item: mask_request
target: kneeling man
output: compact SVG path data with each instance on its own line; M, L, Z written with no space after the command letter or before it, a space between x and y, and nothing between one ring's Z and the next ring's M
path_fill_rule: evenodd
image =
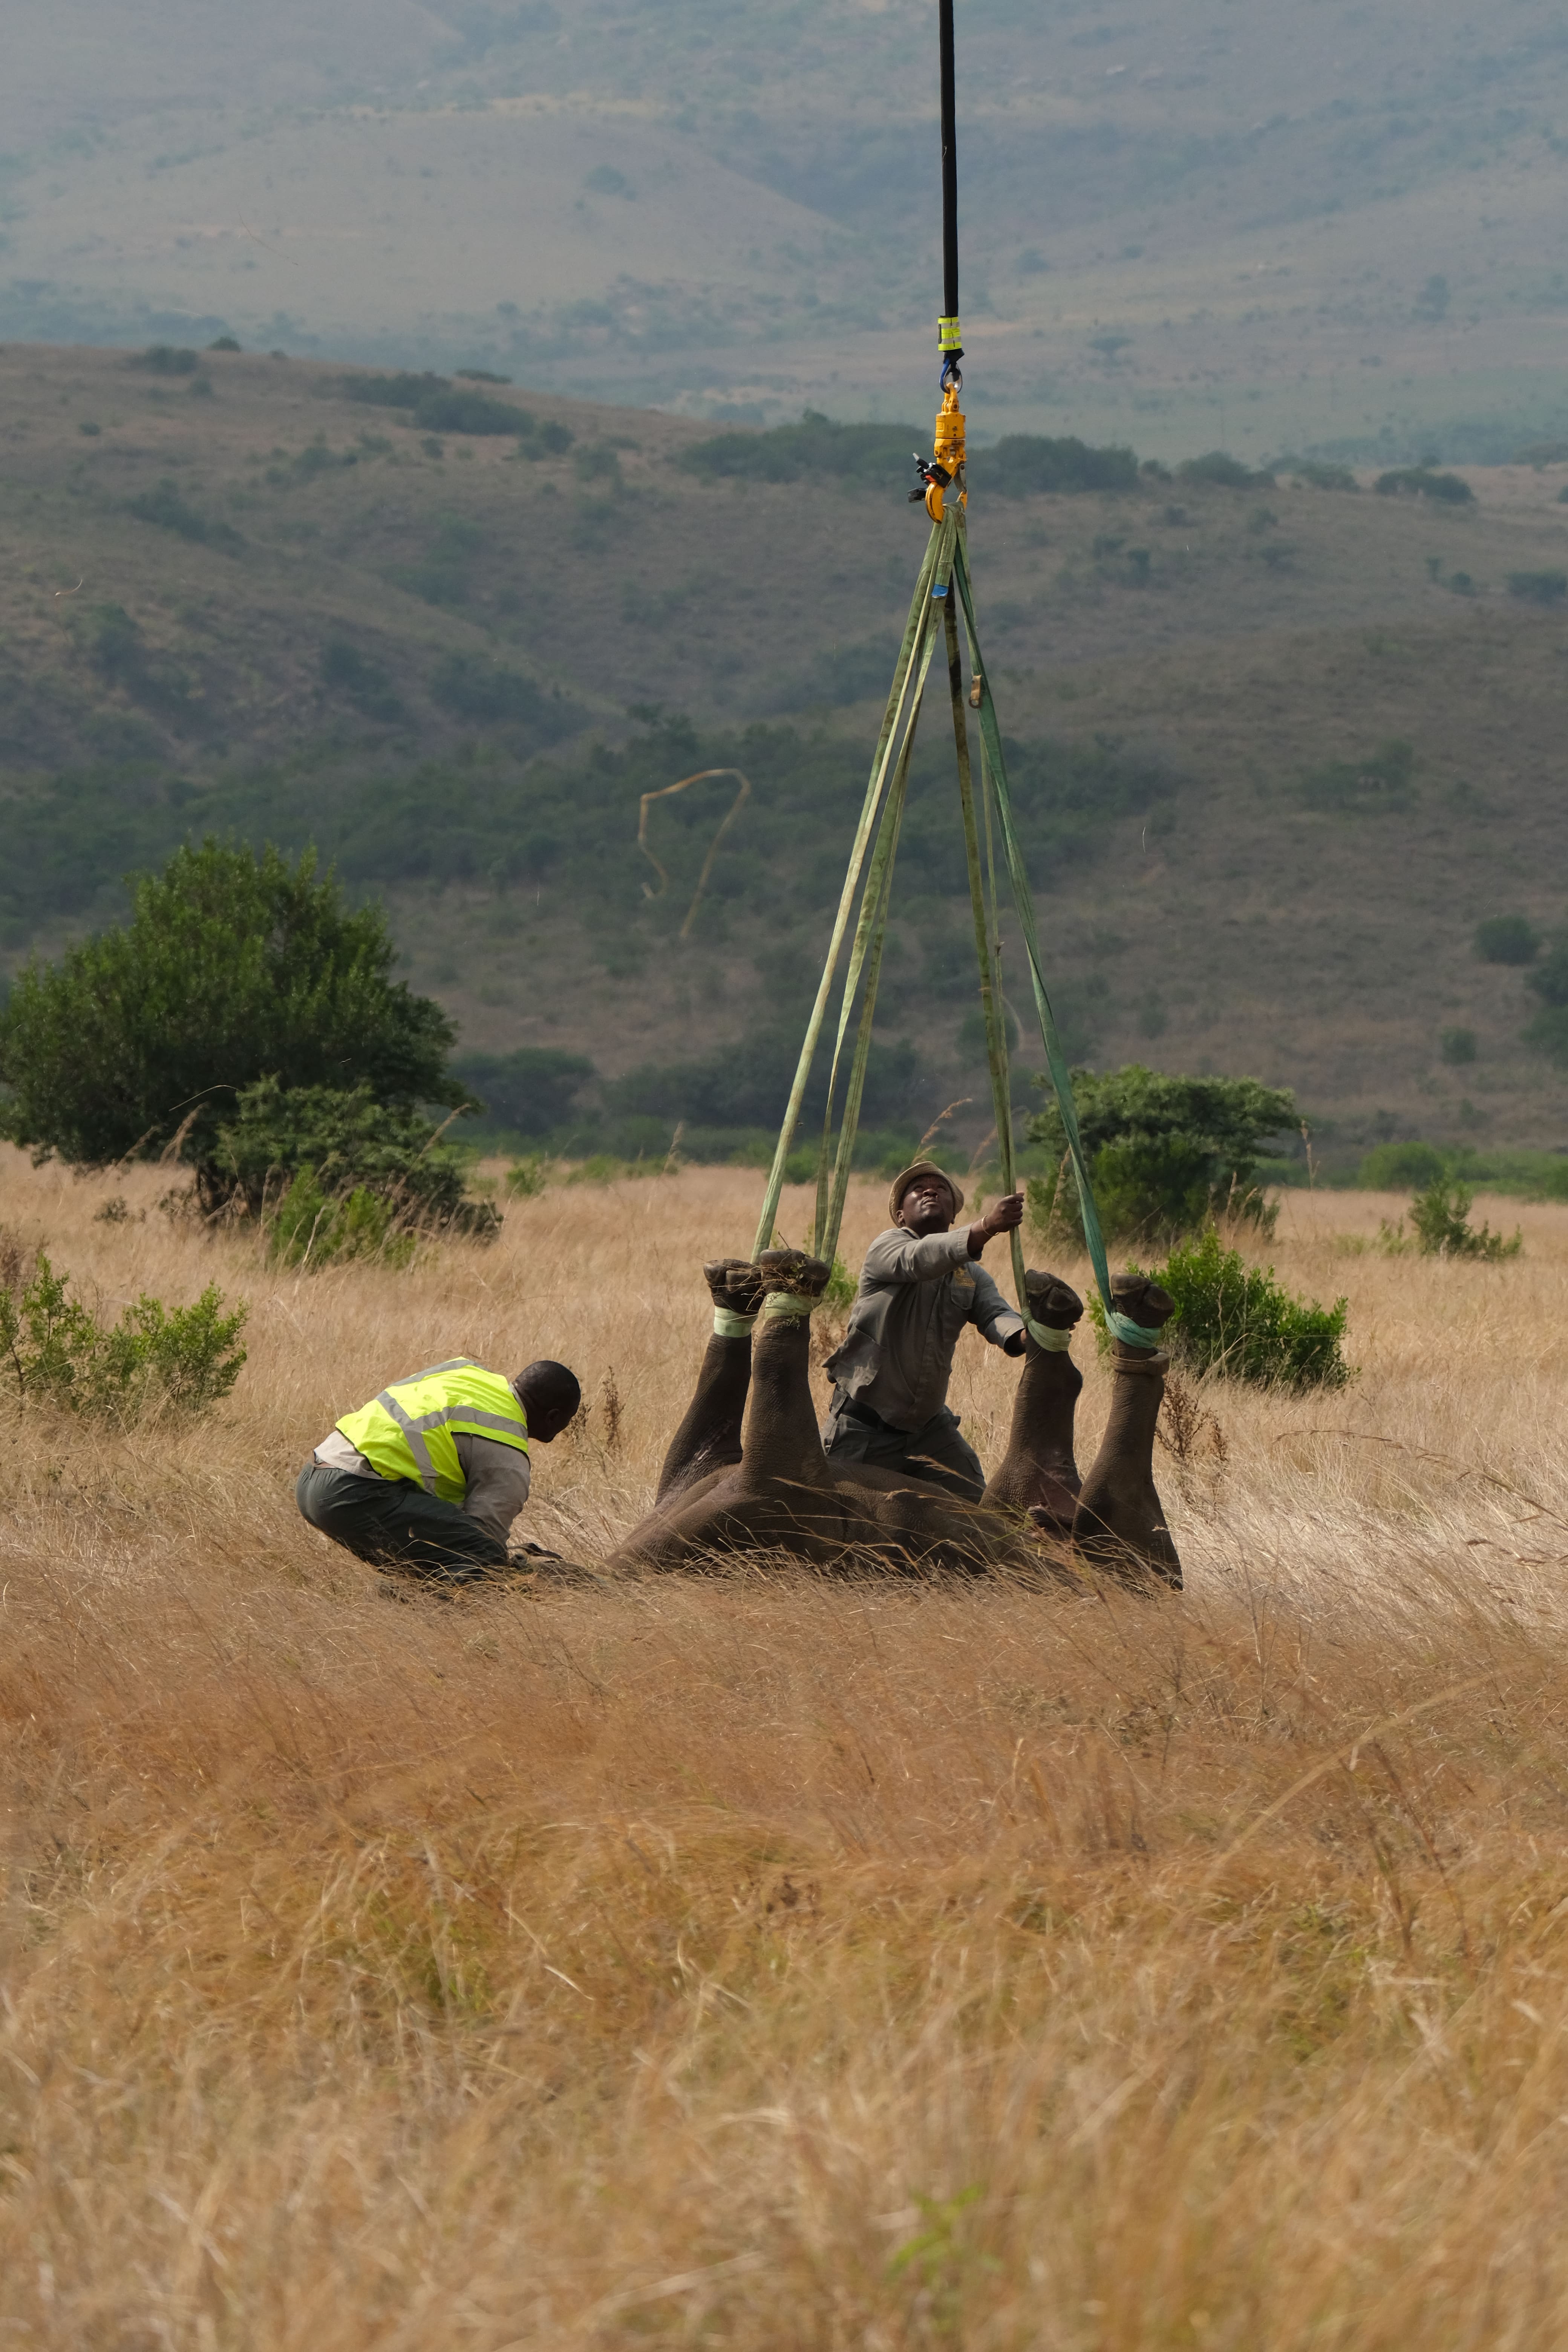
M310 1524L363 1560L447 1583L472 1582L508 1564L508 1531L530 1493L530 1443L550 1444L567 1426L580 1404L580 1385L570 1369L549 1360L533 1362L512 1381L469 1360L456 1360L393 1383L368 1404L340 1420L300 1473L297 1485L298 1507Z
M978 1263L987 1239L1020 1225L1025 1202L1020 1192L1004 1196L983 1217L953 1232L963 1192L932 1162L922 1159L900 1172L889 1196L893 1226L877 1238L866 1255L845 1342L826 1365L837 1386L822 1437L828 1458L900 1471L976 1502L984 1489L984 1472L945 1402L956 1341L968 1322L1011 1356L1024 1352L1024 1324Z

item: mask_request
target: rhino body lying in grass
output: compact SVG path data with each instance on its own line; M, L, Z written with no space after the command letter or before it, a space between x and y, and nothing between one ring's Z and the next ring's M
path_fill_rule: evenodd
M1088 1479L1080 1482L1074 1456L1073 1421L1083 1378L1067 1352L1042 1348L1028 1336L1005 1454L977 1506L872 1465L830 1465L823 1453L810 1386L809 1308L827 1280L827 1266L797 1252L770 1251L754 1261L719 1260L704 1269L721 1329L709 1340L689 1408L666 1455L654 1509L617 1549L613 1565L668 1570L700 1565L722 1553L784 1552L826 1567L869 1559L896 1569L980 1572L998 1568L1048 1572L1076 1583L1089 1565L1147 1590L1152 1579L1179 1590L1182 1570L1152 1475L1152 1442L1168 1358L1115 1341L1115 1381L1105 1436ZM1027 1276L1031 1316L1050 1329L1071 1330L1084 1310L1075 1291L1049 1274ZM1142 1277L1119 1277L1111 1285L1117 1307L1148 1328L1159 1329L1173 1308L1168 1296ZM734 1330L735 1319L754 1316L757 1328Z

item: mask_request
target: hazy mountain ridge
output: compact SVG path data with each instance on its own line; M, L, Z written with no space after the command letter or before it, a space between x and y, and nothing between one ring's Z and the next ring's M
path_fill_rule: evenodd
M599 0L546 0L523 7L270 12L265 23L176 6L145 22L117 0L47 12L33 0L16 11L16 68L0 97L0 152L7 152L0 332L124 338L231 327L247 341L437 364L500 362L553 388L775 420L814 398L843 414L905 413L927 373L936 285L933 16L930 0L771 8L755 0L636 11ZM964 289L977 429L1075 430L1171 452L1221 441L1251 452L1334 445L1415 456L1424 439L1495 459L1513 439L1568 425L1554 379L1568 282L1555 262L1568 110L1568 32L1542 0L1479 23L1452 4L1424 11L1418 33L1392 7L1135 4L1107 21L1089 10L973 0L960 11Z

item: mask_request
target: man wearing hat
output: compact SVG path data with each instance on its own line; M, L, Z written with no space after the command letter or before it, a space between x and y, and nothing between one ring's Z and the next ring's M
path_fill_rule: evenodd
M877 1237L867 1253L845 1341L826 1364L836 1390L822 1433L825 1453L838 1463L860 1462L901 1472L977 1502L984 1489L984 1471L945 1402L955 1346L964 1325L973 1323L988 1341L1014 1356L1024 1352L1024 1323L978 1262L987 1240L1021 1224L1024 1195L1004 1195L981 1219L953 1230L964 1193L935 1163L922 1158L900 1171L889 1191L892 1227Z

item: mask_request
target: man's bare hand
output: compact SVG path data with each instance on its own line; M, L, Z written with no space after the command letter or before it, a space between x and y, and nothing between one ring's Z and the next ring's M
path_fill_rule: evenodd
M969 1235L969 1254L973 1258L979 1257L987 1241L999 1234L1016 1229L1021 1225L1026 1205L1024 1193L1017 1192L1000 1197L982 1217L971 1224Z

